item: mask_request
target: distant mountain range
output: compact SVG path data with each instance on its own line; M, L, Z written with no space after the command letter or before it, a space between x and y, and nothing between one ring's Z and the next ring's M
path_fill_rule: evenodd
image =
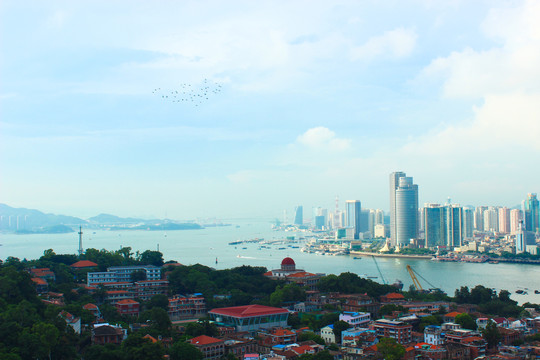
M14 208L4 204L0 204L0 231L25 234L30 233L64 233L73 232L80 226L87 228L107 228L117 230L168 230L199 229L203 227L195 223L179 223L174 221L154 219L148 220L136 218L122 218L114 215L106 214L101 214L90 218L86 220L76 217L52 214L46 214L38 210L22 208Z

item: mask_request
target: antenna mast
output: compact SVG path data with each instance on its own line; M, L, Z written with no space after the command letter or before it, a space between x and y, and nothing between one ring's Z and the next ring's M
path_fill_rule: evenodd
M83 253L83 249L82 238L83 231L82 233L82 227L81 225L78 233L79 235L79 247L78 252L80 257Z

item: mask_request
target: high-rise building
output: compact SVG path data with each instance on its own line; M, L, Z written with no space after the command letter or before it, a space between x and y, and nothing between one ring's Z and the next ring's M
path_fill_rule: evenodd
M474 230L481 232L485 231L484 230L484 211L488 209L487 208L486 206L479 206L475 208L474 215Z
M384 226L384 211L380 209L376 209L375 212L375 225L383 224Z
M361 204L360 200L346 200L346 227L353 229L353 234L354 239L359 239L359 235L361 231L362 216L361 211Z
M424 226L426 247L445 246L452 248L462 246L463 222L463 209L458 205L449 205L441 206L438 204L426 204L424 208Z
M294 224L297 225L303 225L303 206L300 205L295 208Z
M525 230L524 226L524 222L522 219L519 223L517 232L516 233L515 242L516 252L517 254L522 253L527 251L527 245L535 245L535 235L533 232Z
M498 209L498 230L500 233L504 233L506 234L510 233L510 209L506 207L502 207Z
M414 178L403 176L398 178L398 185L394 192L395 193L394 204L394 224L395 222L394 234L395 238L391 242L397 246L402 247L410 244L411 239L416 239L418 235L418 185L412 183Z
M397 234L396 227L396 192L399 185L399 178L407 176L404 172L394 172L390 174L390 216L390 231L391 245L394 246L396 245L396 232Z
M462 238L465 239L470 239L473 237L474 221L474 217L473 210L470 208L463 208L463 217L462 234Z
M510 230L512 234L516 234L518 232L519 228L520 221L522 220L522 215L521 210L517 209L512 209L510 212Z
M526 199L523 203L523 212L524 226L526 231L537 232L539 231L539 202L537 198L537 193L529 193Z
M493 207L489 207L488 209L484 211L484 231L489 232L498 232L498 212L497 208Z

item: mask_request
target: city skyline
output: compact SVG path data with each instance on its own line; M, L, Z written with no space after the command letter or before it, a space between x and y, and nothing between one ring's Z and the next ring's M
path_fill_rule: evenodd
M378 3L306 3L298 0L277 5L273 2L147 3L143 2L67 1L34 3L6 0L0 7L0 74L0 164L1 204L87 218L103 212L125 217L189 219L198 218L280 217L284 209L323 207L332 211L336 194L342 199L361 199L363 208L389 210L387 174L400 169L412 175L421 188L418 203L444 203L449 196L457 204L516 207L527 193L539 193L540 167L533 165L540 156L540 36L540 4L534 1L446 2L418 1Z

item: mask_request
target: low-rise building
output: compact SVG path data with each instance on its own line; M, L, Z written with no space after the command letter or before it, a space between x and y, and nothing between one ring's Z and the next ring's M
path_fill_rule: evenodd
M326 344L336 343L336 339L334 331L334 326L331 324L320 329L320 334L321 338L325 341Z
M101 324L95 324L92 330L91 334L91 338L92 344L97 345L102 345L111 343L114 344L120 344L127 336L127 330L122 328L117 325L111 325L107 323L103 323Z
M145 276L147 281L152 280L159 280L161 277L161 268L151 265L140 265L138 266L125 266L109 267L106 272L89 272L87 275L87 285L92 286L100 284L119 282L131 282L131 275L136 271L145 271Z
M203 296L199 294L195 294L193 295L176 295L170 299L169 297L168 313L171 320L178 320L183 319L198 318L204 316L206 313L206 305L205 300Z
M352 327L356 328L361 327L365 327L370 323L371 319L371 315L370 313L360 312L352 312L346 311L339 315L339 320L347 322Z
M81 331L81 321L80 317L76 317L70 313L66 311L60 311L59 316L65 321L68 326L72 327L75 333L80 335Z
M210 360L218 360L222 358L225 354L225 341L204 335L199 336L189 340L188 341L203 353L203 358Z
M286 327L289 311L285 309L259 305L247 305L242 306L212 309L208 314L218 325L233 326L235 327L237 331L256 331L263 328Z
M123 315L132 316L138 316L139 314L140 306L139 302L129 299L125 299L119 301L115 303L115 306L119 314Z
M386 337L395 339L398 343L402 344L406 344L410 343L412 339L411 335L412 329L412 325L407 324L403 322L384 319L379 319L374 322L370 327L371 329L375 330L377 337Z

